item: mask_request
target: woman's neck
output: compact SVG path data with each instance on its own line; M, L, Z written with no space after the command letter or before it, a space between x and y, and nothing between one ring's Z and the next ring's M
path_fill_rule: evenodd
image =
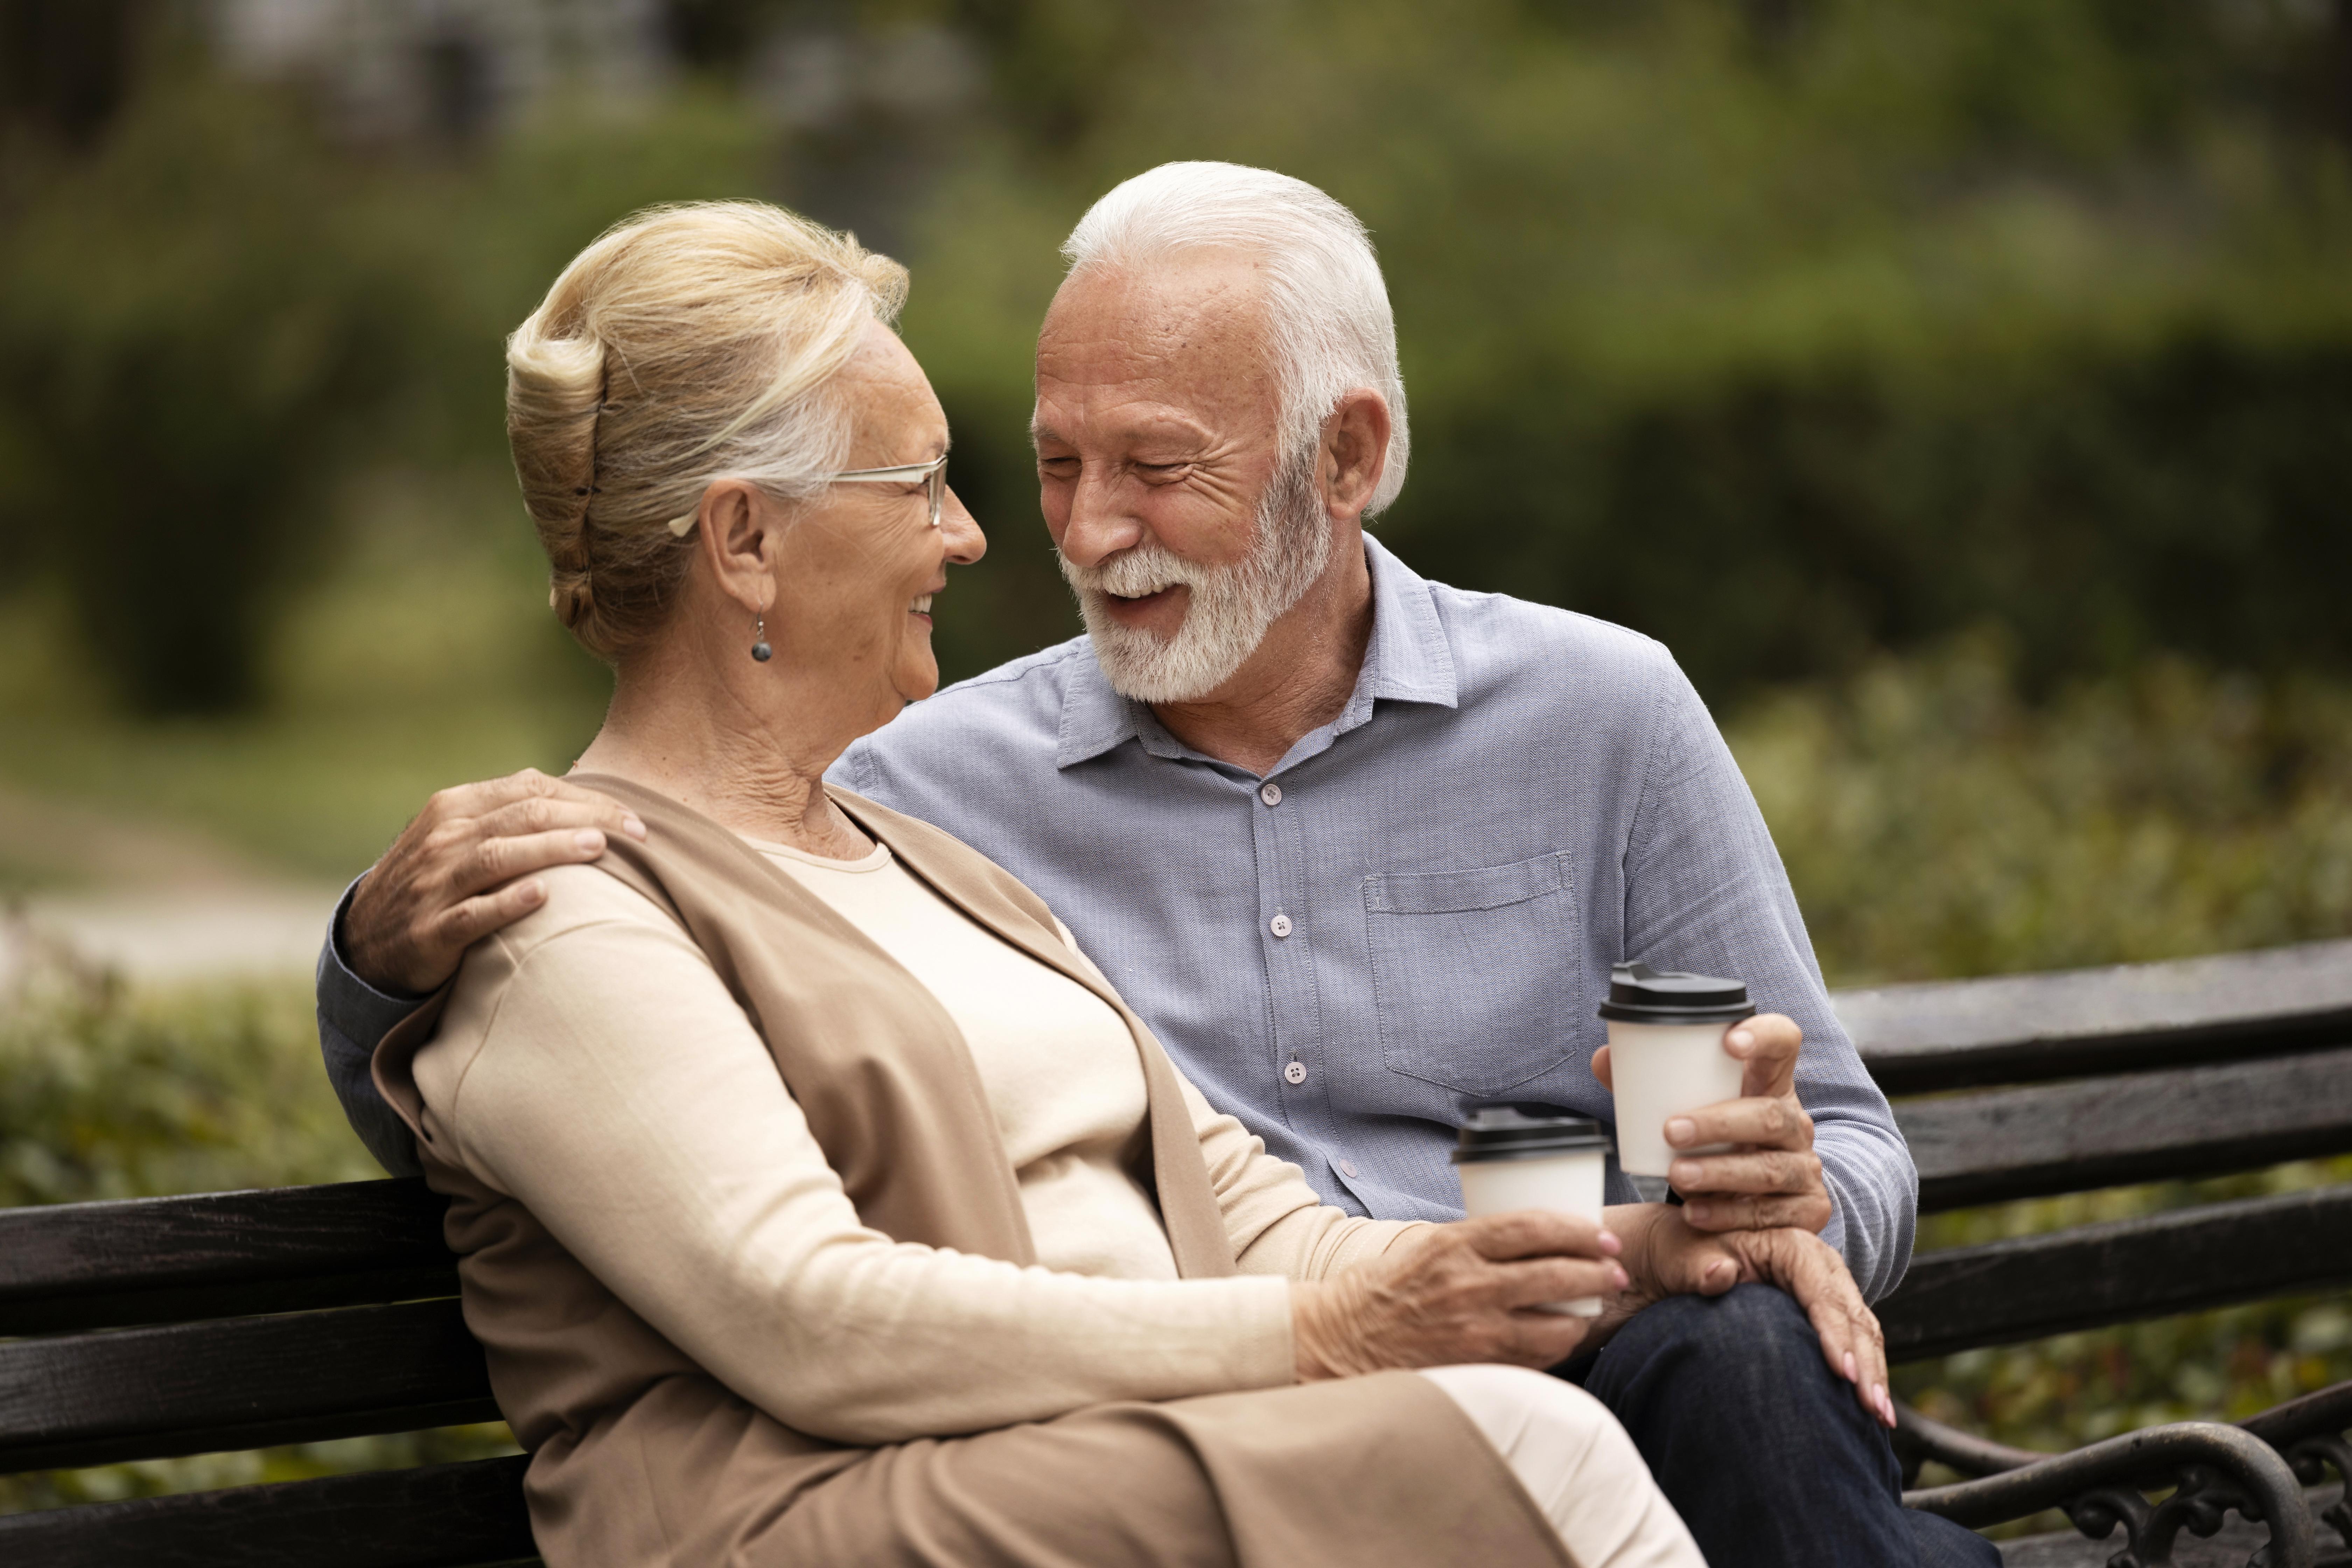
M609 773L667 795L748 837L780 843L831 858L854 859L871 852L874 843L830 800L822 775L863 730L829 712L819 693L793 689L799 684L782 672L760 671L764 679L720 679L697 658L664 659L653 649L621 672L604 725L575 764L576 771Z

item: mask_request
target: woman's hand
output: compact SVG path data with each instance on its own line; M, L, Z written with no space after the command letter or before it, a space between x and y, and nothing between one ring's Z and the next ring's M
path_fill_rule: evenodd
M1622 1244L1594 1221L1547 1211L1522 1211L1444 1225L1419 1240L1337 1278L1292 1283L1295 1356L1301 1382L1384 1371L1487 1361L1545 1368L1565 1359L1582 1341L1595 1321L1535 1310L1537 1303L1615 1294L1628 1288L1629 1276L1613 1259Z
M1624 1238L1622 1258L1633 1285L1609 1306L1596 1328L1596 1337L1603 1340L1633 1313L1670 1294L1720 1295L1744 1281L1777 1286L1804 1308L1820 1339L1823 1357L1833 1373L1852 1383L1864 1407L1889 1429L1896 1424L1890 1395L1883 1331L1838 1252L1808 1229L1790 1227L1706 1234L1694 1229L1677 1207L1662 1205L1611 1209L1609 1224Z

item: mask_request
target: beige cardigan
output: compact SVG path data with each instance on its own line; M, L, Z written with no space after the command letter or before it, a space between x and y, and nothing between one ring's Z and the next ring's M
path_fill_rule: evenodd
M758 845L765 858L877 942L945 1005L975 1058L1044 1268L902 1244L862 1224L751 1023L688 934L641 893L587 865L550 871L545 905L470 952L434 1041L413 1060L424 1121L434 1141L495 1190L523 1204L659 1331L737 1392L800 1431L838 1441L873 1444L1048 1418L1107 1399L1167 1399L1293 1382L1288 1277L1313 1278L1353 1265L1419 1226L1352 1217L1321 1204L1297 1170L1179 1080L1240 1275L1181 1281L1150 1192L1129 1167L1149 1100L1139 1059L1120 1016L1096 994L966 918L878 847L865 861L829 864Z
M485 1347L494 1393L533 1460L525 1485L541 1548L551 1564L1017 1563L1040 1568L1101 1561L1118 1521L1148 1518L1153 1526L1117 1545L1122 1562L1293 1566L1429 1563L1562 1564L1550 1526L1458 1406L1430 1381L1406 1373L1149 1402L1115 1401L952 1440L852 1447L793 1428L665 1336L646 1314L652 1297L587 1265L555 1228L475 1170L434 1130L411 1068L439 1020L432 1007L394 1030L375 1054L377 1085L417 1133L429 1183L452 1198L446 1232L459 1258L467 1323ZM861 1224L901 1247L946 1251L1027 1270L1035 1258L1013 1173L970 1053L944 1008L879 947L733 835L681 805L622 781L587 777L648 823L648 842L618 841L601 867L664 910L694 942L751 1024ZM1069 948L1041 901L1003 871L936 829L838 792L835 801L941 896L1008 942L1093 992L1120 1016L1143 1068L1150 1108L1134 1167L1155 1198L1181 1281L1222 1286L1237 1273L1234 1247L1179 1079L1146 1027ZM978 1337L964 1349L979 1363L997 1348Z

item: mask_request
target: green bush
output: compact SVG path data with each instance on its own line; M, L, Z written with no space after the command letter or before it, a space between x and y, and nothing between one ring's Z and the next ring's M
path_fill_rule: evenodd
M2141 961L2352 935L2352 687L2305 677L2264 683L2172 660L2151 661L2130 678L2073 683L2037 704L2020 696L2007 639L1982 633L1912 659L1882 659L1849 679L1785 688L1738 711L1726 732L1777 839L1826 973L1837 986Z

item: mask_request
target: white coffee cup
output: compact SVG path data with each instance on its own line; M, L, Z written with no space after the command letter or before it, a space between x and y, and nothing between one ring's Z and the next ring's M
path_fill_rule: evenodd
M1671 1163L1676 1156L1726 1153L1734 1145L1717 1142L1677 1150L1665 1140L1667 1121L1742 1095L1744 1065L1724 1048L1728 1030L1756 1013L1743 982L1653 969L1637 963L1614 966L1609 1000L1599 1010L1607 1022L1619 1163L1644 1201L1664 1201Z
M1549 1108L1496 1105L1478 1108L1460 1131L1458 1146L1452 1154L1460 1179L1465 1212L1470 1217L1531 1209L1547 1209L1601 1221L1603 1213L1605 1163L1610 1143L1600 1123L1584 1118L1547 1114ZM1596 1317L1603 1306L1598 1296L1539 1304L1534 1309L1561 1315Z

